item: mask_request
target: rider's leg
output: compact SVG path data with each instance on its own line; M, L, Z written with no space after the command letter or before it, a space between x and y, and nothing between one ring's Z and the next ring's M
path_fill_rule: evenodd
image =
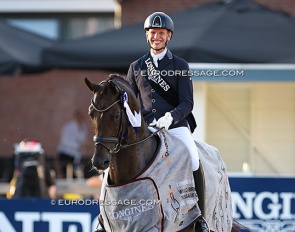
M184 142L189 151L190 157L191 155L192 166L192 170L195 171L199 169L199 158L198 149L197 147L190 131L189 128L185 127L180 127L176 128L170 129L168 131L173 135Z
M179 128L174 128L169 130L169 132L179 139L182 140L188 149L191 157L193 175L195 183L196 191L198 195L199 200L198 201L198 205L202 215L196 220L195 225L195 232L208 232L210 231L207 223L205 219L204 220L205 210L205 196L204 191L205 191L203 174L201 176L202 171L201 166L200 168L198 149L193 138L189 128L185 127L177 127ZM199 183L204 183L202 184Z
M205 201L206 197L205 188L205 183L204 174L203 170L202 165L200 165L198 170L197 171L193 171L193 173L196 189L197 194L199 199L198 202L199 207L203 216L206 217L205 212L206 214Z
M184 142L188 149L191 157L192 163L192 167L195 184L197 194L198 194L199 199L198 204L200 209L203 216L205 216L205 184L203 172L202 167L200 167L198 149L190 131L187 127L177 127L179 128L174 128L169 130L170 133Z

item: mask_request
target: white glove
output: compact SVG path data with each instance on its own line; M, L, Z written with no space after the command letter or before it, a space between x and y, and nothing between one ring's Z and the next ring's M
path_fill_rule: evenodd
M172 117L170 112L166 112L164 116L158 119L158 121L153 122L148 125L151 126L155 126L159 128L160 128L164 127L167 131L168 129L172 123L173 119L173 117Z

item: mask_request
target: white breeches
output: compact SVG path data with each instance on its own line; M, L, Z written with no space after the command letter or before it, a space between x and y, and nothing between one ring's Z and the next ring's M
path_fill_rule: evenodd
M199 169L199 158L198 149L197 147L190 131L189 128L185 127L179 127L177 128L169 129L168 131L173 135L179 139L184 142L188 149L191 157L192 163L192 167L193 171L195 171Z

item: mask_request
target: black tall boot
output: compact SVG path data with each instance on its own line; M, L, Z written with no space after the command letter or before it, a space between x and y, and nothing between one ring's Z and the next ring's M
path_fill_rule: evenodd
M201 162L198 170L193 172L193 176L194 178L196 191L199 199L198 204L202 214L205 218L206 209L205 204L206 195L205 190L205 181L203 169L201 164Z
M195 232L210 232L209 227L205 219L205 215L206 211L205 202L206 197L205 190L206 192L205 186L205 182L203 169L200 162L199 170L193 172L193 173L195 184L196 191L199 199L198 201L198 205L202 215L196 220L195 225Z

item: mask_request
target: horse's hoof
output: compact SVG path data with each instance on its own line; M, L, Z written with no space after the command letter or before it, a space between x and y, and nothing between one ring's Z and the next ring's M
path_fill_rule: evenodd
M201 216L200 216L195 223L195 232L210 232L209 227L205 219Z

